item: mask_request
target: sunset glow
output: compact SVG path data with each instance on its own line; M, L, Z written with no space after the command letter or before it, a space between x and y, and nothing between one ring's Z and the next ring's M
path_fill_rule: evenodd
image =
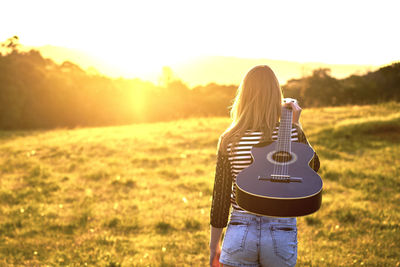
M178 65L196 57L209 56L228 56L244 58L262 58L303 62L321 62L333 64L361 64L378 65L387 64L400 58L400 37L397 33L397 12L400 8L399 1L258 1L173 1L9 1L2 6L0 41L17 34L23 45L39 47L49 45L79 50L98 62L97 67L113 75L134 76L150 76L160 72L161 67Z

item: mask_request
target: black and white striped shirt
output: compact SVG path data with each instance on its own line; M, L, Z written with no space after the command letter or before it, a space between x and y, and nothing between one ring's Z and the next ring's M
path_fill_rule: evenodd
M216 169L212 203L210 217L210 222L212 226L220 228L225 227L227 224L230 206L239 211L245 212L237 205L235 193L236 191L236 178L238 174L252 163L251 149L254 145L259 143L263 135L263 132L247 131L240 139L233 149L233 154L230 152L232 148L232 144L228 144L227 153L218 152L217 164ZM307 144L309 144L302 130L297 126L293 125L291 132L291 140L295 142L301 142ZM317 171L319 168L319 160L317 155L315 154L313 159L310 162L310 167ZM278 126L273 130L272 137L273 141L277 140L278 130Z

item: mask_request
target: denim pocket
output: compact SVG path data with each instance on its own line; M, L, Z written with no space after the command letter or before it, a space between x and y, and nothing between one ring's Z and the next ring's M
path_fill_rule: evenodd
M279 224L275 225L272 225L270 228L274 249L275 254L282 259L286 261L295 260L297 259L297 229L295 225L287 224Z
M229 223L225 235L223 243L222 250L230 254L232 254L243 250L245 246L246 237L249 230L249 222L245 220L238 218L233 218Z

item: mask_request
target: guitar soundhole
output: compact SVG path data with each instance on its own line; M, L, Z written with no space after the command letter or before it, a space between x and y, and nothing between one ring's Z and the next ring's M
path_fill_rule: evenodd
M272 159L277 162L281 163L291 161L292 157L293 156L289 153L285 151L277 151L272 155Z

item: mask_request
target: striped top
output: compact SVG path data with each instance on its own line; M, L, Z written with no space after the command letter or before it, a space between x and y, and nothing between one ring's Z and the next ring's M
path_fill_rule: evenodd
M227 153L223 153L219 151L217 160L215 178L213 193L213 199L211 208L210 219L211 225L218 228L226 227L228 219L230 206L240 212L246 212L237 205L235 193L236 191L236 178L238 174L252 163L251 149L254 145L259 143L262 137L263 132L257 132L247 131L240 139L238 143L233 149L233 154L231 154L232 144L228 144ZM291 131L291 141L298 142L309 144L302 130L297 126L293 125ZM319 168L319 160L316 153L310 163L310 167L317 171ZM272 140L276 142L278 134L278 127L276 127L272 134Z

